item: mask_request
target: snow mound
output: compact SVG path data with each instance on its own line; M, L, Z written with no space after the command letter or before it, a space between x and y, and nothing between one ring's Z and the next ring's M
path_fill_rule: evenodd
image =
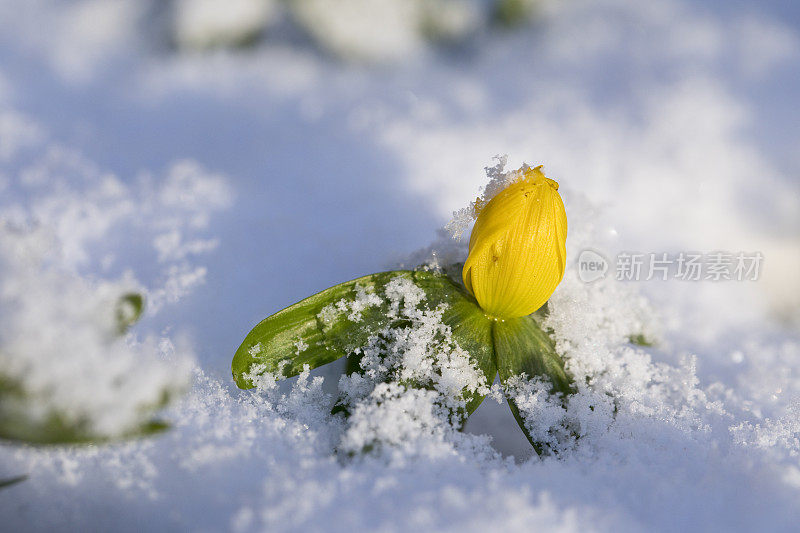
M43 134L25 150L7 154L7 163L17 171L5 184L6 192L0 202L0 344L0 380L3 396L1 411L6 436L32 440L106 438L135 433L150 421L154 411L187 389L195 354L186 338L149 333L140 338L127 327L138 318L143 303L149 317L166 304L177 301L204 280L205 268L193 264L194 258L216 247L216 241L200 236L208 227L210 213L228 205L231 193L222 177L205 172L193 161L176 161L156 186L146 175L134 187L103 171L78 152L51 142ZM163 269L156 282L149 287L140 282L124 263L126 254L141 244L149 245L152 262ZM89 269L105 271L106 277L84 274ZM149 243L139 241L145 235L152 239Z

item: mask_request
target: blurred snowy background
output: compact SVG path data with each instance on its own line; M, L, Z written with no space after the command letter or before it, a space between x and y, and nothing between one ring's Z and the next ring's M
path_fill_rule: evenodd
M7 530L425 530L458 531L551 529L561 531L794 530L800 518L800 9L794 1L476 0L0 0L0 378L19 380L37 401L30 415L45 417L54 409L101 435L120 436L141 424L166 391L188 391L161 415L173 428L148 439L72 448L0 443L0 482L25 475L25 480L0 488L0 529ZM423 434L400 454L344 462L333 454L335 433L322 400L336 388L337 365L283 386L284 398L264 398L233 389L229 371L232 354L254 323L283 307L338 282L400 265L434 240L453 212L475 199L497 154L507 154L510 168L539 163L560 184L570 222L569 259L588 246L612 257L619 252L760 251L765 258L758 282L579 282L573 264L553 298L552 327L571 365L591 367L625 403L616 422L585 429L584 443L559 458L536 459L506 407L487 400L458 438L438 440ZM146 315L125 337L109 335L114 298L131 290L147 295ZM650 348L627 345L619 332L632 323L645 324L657 344Z

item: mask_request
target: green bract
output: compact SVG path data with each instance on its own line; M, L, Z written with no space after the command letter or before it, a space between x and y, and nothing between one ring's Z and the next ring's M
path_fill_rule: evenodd
M292 377L303 371L306 365L312 369L348 356L347 375L359 372L363 348L371 341L380 340L389 328L407 328L409 320L398 314L397 302L383 296L400 280L407 280L424 293L424 299L418 302L405 300L404 305L441 312L441 322L449 327L452 339L469 357L471 364L485 376L487 385L492 385L498 372L504 387L513 376L542 377L550 382L554 393L568 394L572 389L572 382L549 336L542 330L533 316L502 321L489 318L460 282L443 273L424 270L401 270L368 275L327 289L280 311L260 322L246 337L234 355L231 372L237 385L245 389L254 387L253 381L259 374L270 373L282 377ZM464 390L463 397L465 408L464 419L480 405L485 395ZM540 448L531 440L514 404L510 401L510 407L521 428L538 452ZM348 412L346 407L338 403L334 411ZM430 387L424 384L409 382L402 385Z

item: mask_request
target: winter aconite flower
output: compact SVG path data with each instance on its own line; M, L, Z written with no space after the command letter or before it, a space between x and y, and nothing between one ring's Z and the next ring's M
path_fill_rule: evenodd
M540 167L520 169L520 177L495 196L480 209L470 237L468 257L464 265L462 274L465 285L488 315L502 319L520 317L533 313L546 302L562 279L565 270L567 222L564 206L558 191L558 183L545 177Z
M474 299L452 275L459 270L452 263L431 269L433 260L414 269L380 272L337 284L271 315L253 327L234 354L230 369L239 388L259 388L273 392L277 379L308 375L309 370L347 357L346 372L339 381L339 397L330 413L348 424L338 449L345 454L380 454L405 445L419 433L442 435L459 430L488 394L499 398L500 391L491 386L497 377L520 428L537 453L544 453L561 444L547 433L544 437L522 417L531 401L519 391L531 390L540 404L552 392L551 406L561 412L566 398L575 391L574 382L548 333L540 327L537 316L528 316L545 303L564 275L567 221L557 182L544 177L540 167L504 172L504 158L486 171L490 181L478 206L458 212L451 227L455 236L476 217L462 278ZM414 434L398 432L398 412L407 418ZM573 439L573 431L565 427L558 435Z

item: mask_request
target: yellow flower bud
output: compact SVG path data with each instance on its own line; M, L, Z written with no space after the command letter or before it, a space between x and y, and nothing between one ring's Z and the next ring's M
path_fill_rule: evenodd
M525 316L534 312L546 302L562 279L566 264L566 247L567 221L563 203L558 191L558 183L545 177L540 167L519 169L521 176L481 207L470 237L468 257L464 265L462 275L465 286L474 296L485 312L492 317L504 319Z

